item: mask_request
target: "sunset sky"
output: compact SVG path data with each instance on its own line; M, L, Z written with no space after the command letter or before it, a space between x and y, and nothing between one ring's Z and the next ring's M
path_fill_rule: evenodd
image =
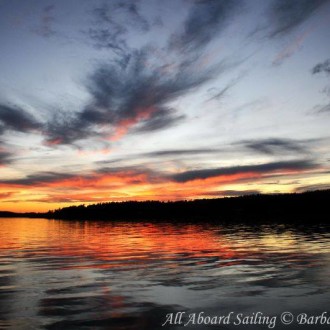
M330 0L165 0L107 0L0 0L0 210L21 211L44 211L70 205L129 200L174 200L231 196L255 193L298 192L330 187Z

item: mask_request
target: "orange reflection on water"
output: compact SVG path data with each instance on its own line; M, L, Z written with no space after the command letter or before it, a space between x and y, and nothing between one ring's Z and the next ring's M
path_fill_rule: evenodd
M167 308L173 312L179 305L184 309L206 310L229 305L234 310L243 302L243 307L261 310L265 307L265 298L271 297L270 307L282 306L276 302L286 301L291 295L290 305L302 310L311 300L323 308L324 302L330 300L323 294L329 287L329 235L321 231L303 231L277 226L264 226L258 227L237 225L148 223L92 221L63 221L40 219L14 219L2 218L0 222L0 265L2 272L0 295L2 306L10 306L2 313L10 328L34 329L43 324L55 329L95 327L109 330L114 325L124 325L119 329L154 329L160 326L150 322L150 315L158 321L166 314ZM18 327L17 319L21 321L22 326Z
M202 231L199 225L187 225L180 227L169 224L159 224L145 223L141 224L127 223L85 222L75 222L38 219L10 219L6 221L0 220L2 222L0 248L4 250L13 248L13 243L20 253L38 251L38 255L57 257L75 257L75 264L67 267L83 268L94 267L101 268L122 267L129 261L130 265L141 265L147 260L154 260L161 257L162 260L170 260L175 256L188 254L192 256L196 255L211 256L218 253L224 258L233 258L235 254L225 239L221 240L221 235L206 229ZM88 263L79 263L77 259L84 260ZM89 262L93 263L92 267Z
M195 264L203 264L206 259L214 257L219 259L223 262L251 258L256 258L267 252L294 253L295 251L318 252L312 241L298 241L296 236L288 230L280 234L267 231L261 233L257 231L252 234L228 233L222 226L194 224L177 225L166 223L148 223L89 221L64 221L40 219L0 219L1 224L0 237L0 249L4 251L15 249L20 256L35 254L44 258L47 264L47 258L61 258L61 269L80 268L96 268L103 269L133 267L142 268L150 263L161 262L166 263L166 269L174 269L177 265L177 261L185 259Z

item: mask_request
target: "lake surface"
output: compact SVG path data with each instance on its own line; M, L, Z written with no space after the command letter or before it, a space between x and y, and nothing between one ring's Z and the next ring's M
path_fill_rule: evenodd
M281 225L252 227L245 225L183 224L84 221L66 221L39 219L12 219L2 218L0 222L0 329L184 329L267 329L272 327L276 329L327 329L329 325L315 324L311 326L299 324L297 318L302 312L309 316L330 315L330 239L329 228L317 226L306 229ZM283 312L292 312L293 320L291 324L283 326L280 318ZM176 312L184 312L180 324L175 324ZM229 315L227 323L218 319ZM212 316L217 325L208 324ZM289 322L291 315L283 319Z

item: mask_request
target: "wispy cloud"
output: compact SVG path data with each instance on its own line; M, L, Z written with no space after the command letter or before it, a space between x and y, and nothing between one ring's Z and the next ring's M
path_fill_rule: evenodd
M306 144L309 141L298 141L290 139L268 138L270 139L256 140L250 140L237 143L240 144L251 150L256 151L260 153L272 155L276 154L287 153L292 153L303 154L308 153L308 150Z
M172 126L179 124L187 118L184 114L178 114L175 109L171 108L159 108L158 111L147 120L144 120L138 123L133 131L133 132L144 133L165 129Z
M46 172L39 172L28 175L22 178L4 180L0 180L0 185L15 186L40 186L63 187L61 188L69 187L74 188L79 186L87 188L90 187L98 186L99 188L103 186L108 188L113 186L118 187L119 183L127 184L131 184L143 182L153 183L163 181L160 175L147 168L128 166L126 167L103 167L91 172L83 174L72 173L54 172L50 171Z
M214 100L218 101L225 97L229 90L235 86L243 77L242 73L240 76L234 79L228 83L223 87L219 89L212 88L210 91L212 94L212 96L206 101L208 102Z
M211 154L218 153L222 151L222 149L216 149L206 148L204 149L182 149L164 150L151 152L143 154L143 156L154 157L162 157L175 156L175 157L188 155L192 155L194 156L204 154Z
M46 144L49 146L53 146L63 144L70 144L77 140L83 139L88 137L94 134L95 136L98 132L93 132L84 122L84 120L81 120L78 115L69 112L59 111L54 114L49 122L45 124L45 128L44 132L46 140Z
M307 191L312 191L319 190L330 189L330 182L328 183L318 184L308 185L304 185L296 188L295 191L295 192L299 193Z
M42 37L47 38L48 38L56 34L55 30L53 28L53 24L55 20L54 14L55 6L56 5L46 5L42 10L42 12L40 17L40 21L37 27L33 29L33 33L34 32Z
M25 176L27 177L14 179L4 180L0 180L0 184L4 184L18 186L31 186L39 184L47 184L56 182L69 179L76 177L75 176L71 174L52 172L39 172L41 173L36 173Z
M329 0L289 0L291 1L283 0L277 0L272 3L270 10L270 16L272 27L269 36L270 38L279 37L283 36L293 31L302 24L308 19L322 6L329 2Z
M129 28L143 32L147 32L150 28L150 25L146 18L144 18L140 11L138 1L129 1L124 2L120 1L116 1L106 2L94 8L92 12L93 22L93 27L88 29L85 33L90 39L95 47L102 49L110 49L116 54L121 56L125 62L128 58L128 54L129 48L126 41L127 33L129 32Z
M45 126L45 143L50 146L65 144L73 144L77 141L97 136L110 141L117 141L127 134L132 133L145 133L165 129L185 121L186 115L177 111L172 105L173 101L199 87L235 65L222 58L218 58L212 63L207 63L202 66L198 65L202 55L200 51L230 22L229 18L237 12L242 0L217 0L205 1L199 0L192 3L186 19L182 25L182 31L169 36L171 47L166 51L151 43L147 46L143 44L137 49L128 44L128 36L132 31L147 32L151 28L148 20L141 14L139 1L122 1L105 2L91 11L95 25L86 32L96 47L112 49L114 53L110 60L97 66L87 80L86 87L91 97L91 101L78 112L58 111ZM220 91L213 97L218 99L226 91ZM177 52L181 47L185 48L188 52ZM47 7L46 13L51 12L54 7Z
M251 165L217 168L187 171L175 174L171 176L172 180L179 182L186 182L196 180L201 180L210 178L215 177L234 175L246 174L250 173L261 174L269 173L279 171L298 171L309 170L317 167L316 164L309 160L297 160L293 161L288 161L265 163L266 164Z
M328 59L323 62L318 64L313 67L312 72L314 74L323 73L330 74L330 59Z
M15 190L18 196L2 195L6 200L22 200L32 210L34 201L49 203L68 203L132 199L179 199L249 194L261 191L287 191L301 185L326 180L328 163L326 115L330 113L329 90L318 99L316 89L321 91L330 73L330 60L326 52L326 29L330 0L272 0L268 1L222 0L181 0L175 1L115 0L42 2L38 0L32 6L15 0L1 5L1 36L8 52L1 57L2 68L0 102L0 166L4 175L0 178L0 194ZM308 126L304 104L314 106L314 112L324 116L314 116ZM17 17L22 21L18 27L11 24ZM246 36L256 28L260 28L253 37ZM277 67L289 58L284 69ZM18 205L13 203L10 208L15 209ZM48 39L43 41L36 34ZM299 50L299 57L292 57Z
M11 106L5 105L0 104L0 133L8 130L12 130L22 132L27 132L41 128L41 124L30 114L19 108Z
M130 132L133 127L136 132L144 132L166 128L184 120L184 115L178 113L168 104L183 95L213 78L216 74L231 67L225 62L199 71L195 66L195 62L183 60L179 64L177 70L164 74L161 64L155 62L154 53L150 47L146 47L140 50L133 51L127 63L123 67L112 62L100 65L90 77L87 87L92 97L92 101L79 114L58 116L48 124L48 143L69 144L76 140L95 135L100 135L115 140ZM147 63L157 63L151 66Z
M35 193L26 199L31 202L61 203L92 202L123 200L148 200L152 199L167 200L177 200L191 198L222 196L233 196L260 193L257 189L249 189L241 190L233 189L219 190L223 186L245 182L254 182L258 179L283 176L290 176L312 170L317 168L316 163L306 160L287 162L277 162L253 165L182 172L170 175L165 172L152 170L145 167L126 166L120 167L105 167L85 174L72 173L42 172L29 175L23 178L0 180L0 188L10 189L18 192L24 189L31 189Z
M181 31L173 35L170 41L170 48L186 52L197 51L204 47L226 27L231 17L236 13L238 8L243 5L243 1L237 0L196 0L193 4Z
M323 114L330 113L330 103L328 104L322 105L318 105L313 108L313 113L319 114Z
M12 192L7 192L5 193L0 193L0 200L5 199L12 196L14 193Z
M330 75L330 59L328 59L321 63L319 63L312 68L312 74L316 74L325 73L326 75ZM314 107L314 113L322 114L323 113L330 113L330 103L323 105L318 105ZM323 90L323 93L327 95L328 96L330 96L328 87Z
M10 152L0 150L0 166L9 165L7 164L11 163L11 156L12 156Z
M278 53L273 61L273 65L275 66L280 65L286 60L293 56L294 54L302 48L303 44L308 36L310 35L311 31L312 30L308 30L301 34L300 34L293 39L283 50Z

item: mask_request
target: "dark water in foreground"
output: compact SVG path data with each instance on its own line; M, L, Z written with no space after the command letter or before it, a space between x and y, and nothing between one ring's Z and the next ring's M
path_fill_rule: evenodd
M326 228L311 228L305 231L295 227L275 226L250 227L245 225L226 226L218 225L177 225L169 224L60 221L40 219L6 219L0 219L0 329L187 329L221 328L240 329L269 329L272 325L270 316L275 316L274 329L328 329L330 325L315 324L311 326L297 323L296 318L301 312L314 317L324 312L330 317L330 233ZM171 325L161 326L166 320L167 314L185 311L181 325ZM230 315L228 325L206 325L208 320L205 316L215 317ZM294 319L291 325L283 326L279 316L284 312L292 312ZM269 320L260 325L253 315L269 316ZM204 312L202 324L197 324L199 312ZM246 325L240 324L245 316L251 316Z

